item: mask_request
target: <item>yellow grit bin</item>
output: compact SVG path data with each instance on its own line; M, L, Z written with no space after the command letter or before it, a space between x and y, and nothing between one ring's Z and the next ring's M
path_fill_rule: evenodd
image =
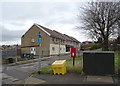
M56 73L57 74L59 75L60 74L64 75L66 72L66 60L58 60L52 63L52 68L55 76Z

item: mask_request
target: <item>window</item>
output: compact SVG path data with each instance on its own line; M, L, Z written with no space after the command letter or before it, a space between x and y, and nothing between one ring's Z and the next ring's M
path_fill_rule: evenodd
M35 39L33 38L31 38L31 42L35 42Z
M53 43L54 42L54 38L52 38Z
M56 43L58 41L56 38Z
M64 39L63 42L64 43L65 43Z
M62 41L60 38L59 40L60 44Z
M66 45L66 52L70 52L70 50L71 46L70 45Z
M62 48L59 49L62 50Z
M30 50L31 53L35 55L36 53L36 47L31 47Z
M52 51L56 50L54 49L56 48L52 47Z
M62 43L64 43L64 40L62 40Z

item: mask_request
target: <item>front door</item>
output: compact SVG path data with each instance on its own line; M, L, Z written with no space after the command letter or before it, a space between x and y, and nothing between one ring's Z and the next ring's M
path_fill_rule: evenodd
M36 53L36 47L31 47L30 49L30 53L35 55Z

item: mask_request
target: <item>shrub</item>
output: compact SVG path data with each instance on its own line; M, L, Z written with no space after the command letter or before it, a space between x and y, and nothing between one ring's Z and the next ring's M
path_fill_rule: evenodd
M91 46L90 50L98 49L102 47L101 46L100 44L95 44Z

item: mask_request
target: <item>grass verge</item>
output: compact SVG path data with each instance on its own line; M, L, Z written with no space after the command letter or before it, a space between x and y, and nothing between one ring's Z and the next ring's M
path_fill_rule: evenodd
M118 59L120 54L120 51L115 51L115 60L114 58L115 62L115 73L118 73L118 70L120 70L120 60Z
M83 62L83 57L81 56L77 56L79 57L75 58L75 65L73 67L73 59L72 58L68 60L67 60L66 64L67 63L66 65L67 71L68 72L81 73L82 73L83 64L82 66Z

